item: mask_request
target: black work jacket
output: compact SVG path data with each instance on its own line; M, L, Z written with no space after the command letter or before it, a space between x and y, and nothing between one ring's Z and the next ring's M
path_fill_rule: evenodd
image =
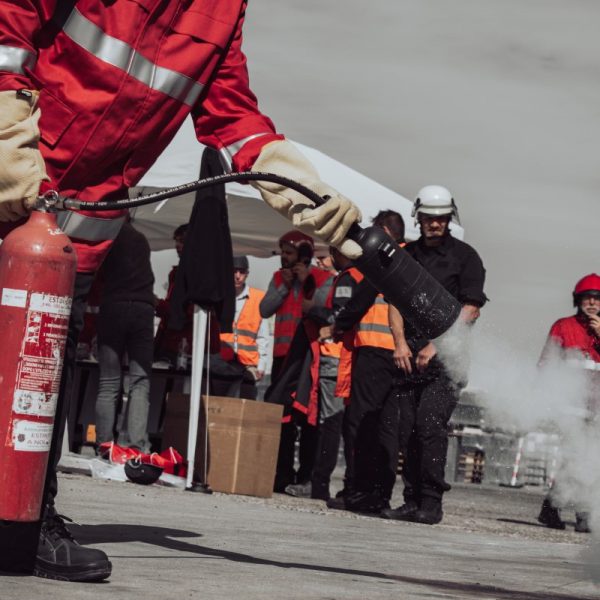
M483 290L485 279L485 270L478 254L470 245L447 234L440 246L434 247L426 246L423 237L406 245L405 249L415 260L450 292L462 304L472 304L482 307L488 299Z

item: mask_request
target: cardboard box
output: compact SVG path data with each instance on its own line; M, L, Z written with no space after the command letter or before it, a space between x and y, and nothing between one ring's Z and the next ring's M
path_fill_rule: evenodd
M281 429L282 406L273 404L229 397L202 396L195 461L195 480L206 481L214 491L254 496L267 498L272 496ZM170 393L167 400L162 440L163 449L173 445L186 459L189 411L189 394ZM208 478L204 479L205 446L207 446ZM208 415L208 429L205 423Z

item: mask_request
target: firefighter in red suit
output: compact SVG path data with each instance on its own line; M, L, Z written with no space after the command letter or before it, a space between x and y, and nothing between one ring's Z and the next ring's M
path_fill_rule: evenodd
M242 30L247 0L170 0L114 0L106 3L93 0L33 0L17 2L0 0L0 222L17 222L27 215L40 191L56 189L61 195L94 201L126 197L128 187L135 185L167 146L186 117L191 114L199 141L218 151L227 169L274 172L294 179L332 199L318 209L298 193L278 184L256 182L264 201L292 222L294 226L339 248L351 258L360 255L360 248L345 237L350 226L361 218L358 210L351 202L322 182L313 166L275 130L273 123L260 111L249 86L246 59L242 51ZM59 454L67 394L63 391L58 409L47 483L47 505L41 517L41 533L35 573L43 577L82 581L106 579L112 570L105 553L76 545L53 508L56 491L55 463ZM68 389L70 365L91 281L125 217L118 212L104 213L99 217L81 212L64 212L59 223L73 241L79 258L62 390Z
M584 276L576 285L573 292L573 301L577 311L575 315L559 319L552 325L539 361L540 365L546 363L551 355L557 351L560 357L573 367L585 370L588 390L588 409L592 418L598 414L598 401L600 393L600 276L594 273ZM566 525L561 517L560 508L556 499L556 491L553 486L543 502L538 521L550 528L565 529ZM589 533L588 514L582 510L576 510L575 532Z

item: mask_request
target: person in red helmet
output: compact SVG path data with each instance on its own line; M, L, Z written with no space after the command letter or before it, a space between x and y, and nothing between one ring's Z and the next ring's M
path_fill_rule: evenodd
M253 182L265 202L295 226L354 257L362 252L356 243L345 238L349 228L361 218L356 206L322 181L313 165L277 131L271 120L259 110L257 99L251 90L242 42L247 0L173 0L166 2L147 0L98 2L94 0L35 0L16 2L0 1L0 224L21 222L35 205L39 192L54 190L63 196L96 202L127 197L129 187L135 186L167 146L186 118L191 117L199 142L218 152L224 167L230 171L252 170L279 174L302 183L330 201L318 208L302 195L278 183ZM39 576L70 581L97 581L109 577L112 567L105 553L76 545L54 507L57 485L56 471L68 407L77 341L92 280L124 221L123 211L104 212L66 211L59 215L59 225L72 239L77 252L78 264L61 388L50 454L43 513L40 517L39 550L33 572ZM5 525L0 536L0 555L14 555L15 531Z
M314 243L311 237L299 231L293 230L283 235L279 241L281 256L281 269L275 272L265 295L260 304L260 316L265 319L275 315L273 358L271 374L271 382L276 383L281 373L297 328L304 316L310 316L312 311L317 311L326 305L334 278L331 272L311 266L314 255ZM282 424L281 439L274 488L276 492L283 492L288 485L310 482L316 450L316 428L309 425L302 420L299 415L295 415ZM295 442L298 435L298 426L301 431L300 467L297 473L294 468L294 458ZM273 402L278 402L277 398L269 398Z
M594 273L585 276L577 282L573 291L573 303L577 310L575 315L559 319L552 325L538 363L543 366L554 353L558 352L559 356L573 366L585 370L589 393L588 409L593 416L598 410L597 399L600 394L600 276ZM550 528L565 529L566 525L561 516L561 510L557 498L556 487L553 485L544 499L538 518L539 522ZM588 516L584 510L576 510L575 532L589 533Z

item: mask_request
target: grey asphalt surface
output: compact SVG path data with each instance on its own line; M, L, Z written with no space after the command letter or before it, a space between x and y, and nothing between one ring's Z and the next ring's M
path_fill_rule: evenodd
M535 521L543 491L538 488L520 490L472 485L457 485L447 496L445 520L437 527L395 522L326 509L322 502L277 495L268 500L239 496L195 494L155 485L150 487L94 479L81 475L61 475L59 509L80 524L70 526L80 543L104 549L112 559L113 574L109 582L98 584L63 583L22 576L1 576L0 599L69 598L155 599L188 598L262 600L266 598L319 600L413 598L552 600L600 598L600 589L585 577L580 558L591 537L573 532L571 522L565 532L544 529Z

